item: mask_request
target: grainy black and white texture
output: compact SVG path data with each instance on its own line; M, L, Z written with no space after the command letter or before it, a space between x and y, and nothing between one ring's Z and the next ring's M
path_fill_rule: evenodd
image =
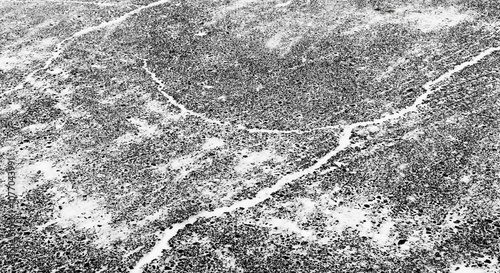
M90 272L263 273L286 272L433 272L492 273L500 271L500 4L491 0L85 0L0 0L0 221L0 272Z

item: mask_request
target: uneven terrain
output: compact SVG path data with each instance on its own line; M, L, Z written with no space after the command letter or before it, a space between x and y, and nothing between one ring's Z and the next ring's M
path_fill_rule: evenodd
M171 0L79 1L53 0L31 1L0 0L0 150L2 171L0 193L0 272L445 272L500 272L500 5L490 0L385 0ZM14 166L14 187L7 188L7 165ZM10 190L17 198L8 200Z

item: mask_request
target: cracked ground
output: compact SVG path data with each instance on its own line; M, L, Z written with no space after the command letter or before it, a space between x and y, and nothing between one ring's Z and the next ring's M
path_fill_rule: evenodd
M0 150L1 158L0 217L0 272L145 272L263 272L429 272L500 273L500 5L490 0L127 0L79 1L53 0L0 0Z

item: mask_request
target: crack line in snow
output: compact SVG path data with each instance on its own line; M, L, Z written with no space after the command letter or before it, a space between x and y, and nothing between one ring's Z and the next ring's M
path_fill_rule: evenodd
M419 96L411 106L403 109L396 113L370 121L358 122L345 126L339 138L337 147L321 158L313 165L303 170L283 176L277 183L270 187L261 190L252 198L239 201L230 206L218 208L212 211L203 211L190 217L186 220L180 223L174 224L170 229L165 231L162 237L150 251L141 258L130 272L133 273L142 273L143 267L162 255L162 251L170 249L169 242L174 236L188 224L193 224L200 218L220 217L226 212L231 212L241 208L245 209L250 208L270 198L272 194L280 190L283 186L308 174L312 174L319 169L333 157L350 146L350 137L353 130L358 127L363 126L379 124L390 120L397 119L410 112L417 111L419 106L434 92L432 87L439 83L444 81L467 67L475 64L485 57L496 51L500 51L500 46L490 48L482 52L471 60L456 66L436 79L428 82L422 86L427 91Z
M33 83L35 80L34 76L37 72L48 69L56 59L58 59L65 49L64 45L79 37L83 36L89 33L115 25L116 25L121 23L133 15L137 14L144 10L164 4L169 2L172 0L160 0L138 8L133 10L126 13L121 16L109 21L101 23L101 24L83 29L75 33L69 37L64 39L56 45L56 50L52 52L52 56L46 61L43 67L36 69L28 74L23 81L16 86L16 87L1 94L3 96L12 92L18 90L22 89L26 83Z

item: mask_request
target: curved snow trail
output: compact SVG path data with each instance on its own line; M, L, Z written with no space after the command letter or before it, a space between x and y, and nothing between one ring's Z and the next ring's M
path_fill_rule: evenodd
M52 52L52 56L46 60L44 66L40 68L36 69L28 74L23 81L14 88L3 93L2 92L2 96L12 92L23 88L25 83L33 83L35 80L34 76L37 72L48 69L56 59L58 59L64 50L65 44L69 43L73 40L77 38L85 35L92 32L112 26L121 23L133 15L137 14L144 10L170 2L172 0L160 0L138 8L128 12L119 17L109 21L101 23L101 24L83 29L75 33L69 37L64 39L56 45L56 49Z
M142 67L151 78L158 86L157 90L173 105L181 110L180 116L184 116L188 115L195 116L203 120L208 123L216 124L222 126L231 126L231 124L227 122L224 123L218 120L209 118L205 115L201 113L196 112L186 108L183 104L179 103L175 98L164 91L165 87L165 83L157 77L156 73L152 71L148 68L148 60L140 58L144 62ZM339 129L341 126L328 126L310 129L311 130L285 130L265 129L249 128L245 126L240 124L235 126L236 129L246 131L250 133L280 134L301 134L310 133L314 131L325 130Z
M303 170L283 176L277 183L270 187L260 190L255 197L239 201L230 206L218 208L213 211L203 211L195 215L180 223L174 224L170 229L165 231L162 237L150 251L138 261L134 268L129 272L134 273L142 273L143 267L162 255L162 250L170 249L169 240L173 237L188 224L194 224L199 218L220 217L226 212L231 212L241 208L250 208L271 197L271 195L283 188L286 184L298 179L305 175L313 173L324 165L333 157L351 145L350 138L353 129L358 127L379 124L391 120L397 119L410 112L417 111L419 106L434 92L433 86L446 80L464 69L477 63L482 59L496 51L500 51L500 46L490 48L482 52L470 60L454 67L436 79L428 82L422 86L427 91L415 99L412 105L397 112L374 120L355 123L345 126L339 138L337 147L321 158L313 165Z
M142 59L143 63L143 68L149 75L154 82L158 84L158 88L157 89L163 96L167 98L170 103L180 109L181 112L180 115L183 116L189 115L197 117L203 120L208 123L216 124L222 126L231 126L231 124L227 122L224 123L218 120L209 118L205 115L191 110L186 108L183 104L179 103L175 98L164 91L165 85L163 81L157 77L156 73L155 73L148 68L148 64L146 59ZM289 134L293 133L298 134L302 134L313 131L311 130L305 131L299 130L283 130L261 129L250 129L245 126L241 125L236 125L235 128L237 129L246 131L250 133L257 133L280 134Z
M175 100L175 98L164 91L165 85L156 75L156 74L149 69L147 65L147 60L143 59L143 69L150 75L151 79L159 85L158 91L165 97L167 98L170 103L180 109L181 112L180 115L183 116L189 115L198 117L208 123L211 123L221 125L226 125L219 121L220 120L211 119L200 113L198 113L188 109L182 104Z
M222 126L231 126L231 124L227 122L224 123L218 120L209 118L205 115L191 110L186 108L183 104L179 103L175 98L164 91L165 85L163 81L159 79L155 73L149 69L147 64L147 60L142 59L143 63L143 68L149 75L154 82L158 84L158 90L163 96L167 98L170 103L180 109L181 112L180 115L183 116L189 115L198 117L208 123L216 124ZM236 125L235 128L237 129L246 131L250 133L257 133L280 134L302 134L310 132L314 130L320 130L320 128L305 131L301 130L283 130L261 129L255 129L248 128L243 125ZM334 128L332 125L328 127L323 127L329 129Z

